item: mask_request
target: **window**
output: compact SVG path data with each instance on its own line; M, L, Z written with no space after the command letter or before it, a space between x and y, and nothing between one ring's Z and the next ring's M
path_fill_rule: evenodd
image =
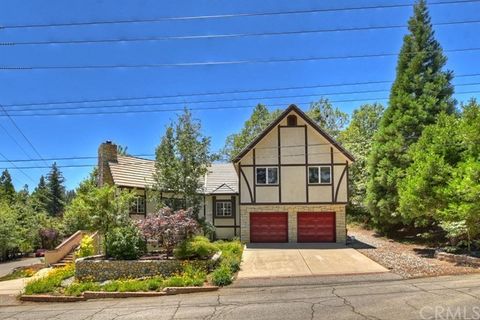
M135 214L145 214L145 205L146 201L145 196L137 196L133 201L130 211L130 213Z
M266 167L262 168L256 168L256 183L260 185L261 184L267 185L272 184L278 184L278 168L276 167Z
M294 115L289 115L287 118L287 126L297 126L297 117Z
M232 202L230 201L218 201L214 203L216 207L215 210L215 215L218 217L228 217L232 216Z
M331 167L329 166L320 166L318 167L309 167L309 175L308 180L309 184L330 184L331 182Z

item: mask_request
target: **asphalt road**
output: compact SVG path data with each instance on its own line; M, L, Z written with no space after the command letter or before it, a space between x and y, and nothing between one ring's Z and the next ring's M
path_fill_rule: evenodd
M148 298L136 298L108 300L94 300L85 302L54 304L25 303L18 306L1 307L0 312L0 319L69 319L90 319L94 320L107 319L260 319L420 319L480 319L480 275L470 275L407 280L377 278L377 280L351 277L347 281L337 278L342 281L336 282L334 277L327 281L320 280L321 284L315 284L305 281L301 284L292 284L291 280L284 283L279 278L275 286L247 287L229 287L216 292Z

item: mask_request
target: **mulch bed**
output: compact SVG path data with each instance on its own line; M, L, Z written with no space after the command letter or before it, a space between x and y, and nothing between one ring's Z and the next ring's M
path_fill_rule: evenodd
M414 278L430 276L450 275L459 274L476 273L480 272L480 268L473 267L439 260L434 257L435 249L420 244L402 243L384 237L378 236L373 230L367 230L357 226L349 226L348 232L349 236L355 236L355 241L350 246L356 249L363 254L394 272L405 278Z

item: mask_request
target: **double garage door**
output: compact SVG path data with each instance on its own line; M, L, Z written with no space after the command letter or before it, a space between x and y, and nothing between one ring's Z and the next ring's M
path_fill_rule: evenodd
M335 242L335 235L336 225L334 212L297 212L297 242L309 243L316 242ZM284 212L257 213L253 212L250 215L250 241L258 243L275 243L288 242L288 213Z

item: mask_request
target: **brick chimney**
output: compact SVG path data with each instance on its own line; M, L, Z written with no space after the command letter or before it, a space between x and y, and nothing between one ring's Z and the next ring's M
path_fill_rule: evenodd
M113 178L109 166L109 162L118 162L117 153L117 145L108 140L100 145L98 151L98 182L99 186L103 186L105 184L113 185Z

